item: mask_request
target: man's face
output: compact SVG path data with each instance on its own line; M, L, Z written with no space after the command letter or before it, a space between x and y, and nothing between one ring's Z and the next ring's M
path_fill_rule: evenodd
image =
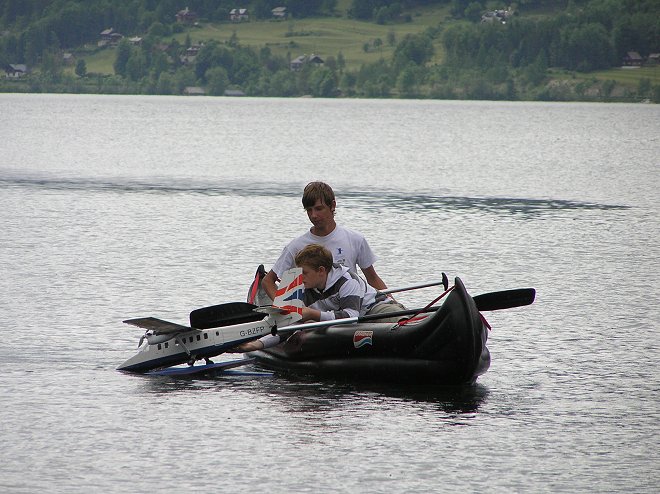
M325 287L327 276L326 268L322 266L316 269L308 265L302 265L302 275L303 283L306 289L311 289L316 288L322 291Z
M323 231L334 221L334 216L333 212L334 208L334 203L332 207L322 202L319 198L312 207L305 208L309 219L316 229Z

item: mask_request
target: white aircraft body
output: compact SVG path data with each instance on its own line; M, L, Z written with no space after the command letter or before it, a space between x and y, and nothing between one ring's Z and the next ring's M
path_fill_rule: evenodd
M124 322L147 330L140 340L137 353L119 366L118 370L142 373L161 368L186 363L193 365L195 361L204 359L209 363L209 359L220 354L233 347L275 332L300 320L304 287L300 268L295 268L285 273L276 298L272 306L257 307L250 304L238 303L231 303L200 309L191 313L191 324L195 312L200 313L196 319L212 326L200 329L150 317L131 319Z

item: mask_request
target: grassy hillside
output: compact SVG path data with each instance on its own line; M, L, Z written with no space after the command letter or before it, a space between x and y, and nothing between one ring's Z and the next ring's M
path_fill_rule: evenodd
M343 17L334 17L279 21L254 21L237 24L233 23L208 23L202 22L200 27L192 27L171 37L183 44L189 35L192 42L205 42L210 40L227 41L235 34L240 44L250 46L258 50L265 46L269 47L274 55L296 57L303 54L315 53L323 58L343 54L348 69L357 69L364 63L377 61L381 58L389 60L395 48L387 43L388 34L393 32L396 43L408 34L419 33L430 27L436 27L449 19L448 5L418 8L411 11L412 22L388 25L381 25L371 22L363 22ZM113 74L114 50L109 48L84 56L89 73ZM442 46L436 42L436 61L442 61ZM373 44L378 38L381 42L380 47ZM369 51L364 51L367 43Z
M0 90L99 92L181 94L186 86L201 85L213 94L222 94L225 88L240 88L250 95L291 96L410 97L453 99L502 99L620 101L660 101L660 66L636 68L614 68L592 72L575 72L609 66L613 61L607 50L626 51L628 47L614 44L614 30L606 31L603 23L592 29L591 15L604 16L603 11L588 12L591 2L580 3L541 1L524 4L516 13L519 21L504 27L479 25L478 16L456 20L452 14L452 3L414 7L404 12L401 22L387 24L351 19L347 14L352 0L339 0L334 14L324 17L242 22L209 22L202 18L196 26L160 25L160 32L175 32L157 39L165 43L172 40L179 44L168 53L168 62L148 44L141 48L130 48L124 41L123 50L114 47L98 48L95 40L80 48L71 50L78 61L85 61L80 78L74 66L55 67L44 57L45 62L32 67L33 76L0 82ZM206 43L216 41L222 46L249 46L254 63L245 58L236 64L221 58L214 48L202 52L196 65L178 66L178 58L187 43ZM290 71L284 60L314 53L325 60L341 55L345 64L338 69L332 64L312 73ZM651 21L634 24L635 32L648 38L655 25ZM653 18L645 3L626 22ZM118 51L127 52L132 56L129 73L127 57L118 66L118 75L114 77ZM607 10L610 19L624 19L625 12L621 6L619 11ZM432 30L432 38L418 37L401 43L407 35L423 33ZM651 41L646 44L646 52L658 51L657 44ZM146 36L140 32L124 32L126 36ZM272 58L259 50L269 48ZM213 72L206 64L223 69ZM495 2L488 2L488 8L494 8ZM392 60L397 49L397 61ZM389 63L376 64L381 59Z

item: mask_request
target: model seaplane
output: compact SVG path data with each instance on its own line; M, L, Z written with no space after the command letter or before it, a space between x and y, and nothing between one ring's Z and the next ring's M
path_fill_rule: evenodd
M256 306L252 304L240 302L227 303L195 310L190 313L190 327L152 317L130 319L122 322L147 330L140 339L137 354L127 360L116 369L123 371L156 375L179 375L199 373L232 368L251 363L254 359L248 358L226 362L213 363L210 359L225 352L229 349L269 334L275 334L282 328L290 326L301 319L304 289L301 268L294 268L284 274L282 284L272 305ZM186 363L189 367L168 369L166 368ZM206 365L193 365L199 360L204 360Z
M392 293L443 284L444 292L426 307L382 314L367 315L328 321L301 323L304 289L300 267L285 273L273 303L259 286L265 272L260 265L248 295L248 302L234 302L194 310L190 314L190 327L152 317L129 319L124 322L147 330L140 340L137 354L119 366L118 370L155 375L184 375L214 371L222 371L254 362L259 366L284 372L357 379L440 384L471 384L490 367L490 354L486 344L490 327L481 312L529 305L535 300L535 290L531 288L515 289L470 296L459 277L450 288L445 274L441 281L385 290L380 293ZM270 334L279 334L284 343L271 348L250 353L246 359L214 363L210 359L244 343ZM381 322L384 317L402 316L398 323ZM441 307L433 305L448 294ZM194 365L203 359L206 364ZM187 363L188 367L174 367Z

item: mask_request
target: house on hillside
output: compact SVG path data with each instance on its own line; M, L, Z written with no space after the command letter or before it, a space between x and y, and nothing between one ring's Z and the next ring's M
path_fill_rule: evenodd
M5 78L16 79L20 78L24 76L28 73L27 66L24 64L6 64L4 68L5 72Z
M196 57L201 49L202 49L204 45L202 42L198 44L194 44L188 47L185 52L180 58L180 62L184 65L189 65L195 62Z
M115 32L113 28L112 27L102 31L100 34L100 39L101 41L105 41L108 43L112 40L111 35Z
M70 52L66 52L62 54L62 61L65 65L69 66L73 66L76 62L75 56L71 53Z
M502 24L506 24L506 23L512 15L514 11L508 10L503 10L499 10L489 11L482 15L481 19L481 23L488 23L497 22Z
M647 64L650 65L660 65L660 53L650 53L647 59Z
M308 56L304 54L290 61L290 71L299 71L307 64L313 64L316 66L320 66L324 64L324 62L318 55L312 54Z
M288 17L287 8L282 6L274 8L271 10L272 16L273 18L279 20L284 20Z
M184 95L195 96L202 96L206 95L206 91L201 87L197 86L188 86L184 88L183 93Z
M189 25L195 24L197 22L198 16L195 12L191 11L187 6L186 8L180 11L176 15L176 22Z
M98 47L113 46L117 46L123 37L123 35L117 32L111 27L105 30L100 33L100 39L97 44Z
M134 46L141 46L144 38L136 36L128 39L129 43Z
M624 66L634 67L638 67L642 66L644 60L638 52L634 51L628 51L623 58L622 62Z
M249 21L249 16L247 8L235 8L230 11L229 17L231 22L240 22Z

